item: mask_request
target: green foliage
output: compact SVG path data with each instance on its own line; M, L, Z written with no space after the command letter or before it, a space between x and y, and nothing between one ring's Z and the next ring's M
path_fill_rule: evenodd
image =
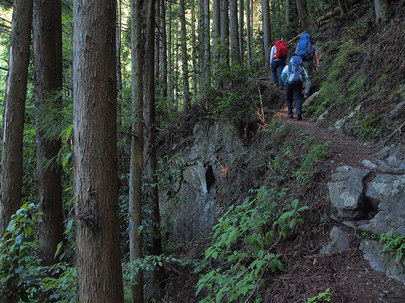
M329 158L331 155L328 149L330 142L326 142L318 144L311 146L310 150L307 154L299 169L294 173L298 180L305 181L309 181L313 175L315 171L314 169L316 162L322 159Z
M207 91L207 100L211 100L207 106L209 111L207 118L218 120L222 119L237 125L244 121L246 116L255 111L255 108L258 103L257 88L255 84L251 81L248 80L252 73L249 66L243 65L232 65L229 69L225 68L221 69L218 75L218 79L228 88L221 91L212 88Z
M179 169L173 168L174 166L174 161L178 160L176 154L175 156L170 158L166 156L165 156L158 161L158 168L156 173L157 173L159 185L159 189L165 191L169 191L169 192L174 190L176 185L180 179L181 175L181 173Z
M52 274L42 280L43 285L41 289L42 292L49 294L48 296L49 300L56 301L60 303L72 303L77 302L77 298L76 294L77 288L77 282L76 269L68 264L64 263L59 263L55 265L48 268L49 272Z
M236 206L232 205L226 213L218 220L218 224L214 226L211 246L205 251L204 258L207 263L203 264L203 274L197 283L196 296L206 288L205 297L201 302L222 302L243 301L254 296L255 291L260 287L263 274L283 269L285 265L280 261L281 256L277 251L277 244L281 238L285 238L288 232L303 222L299 213L309 208L305 206L298 208L298 200L294 200L281 213L277 211L278 207L265 188L261 188L257 193L255 198L250 201L246 200L243 204Z
M142 258L138 258L134 261L123 264L123 276L124 284L130 286L137 284L135 278L139 271L147 272L151 272L156 270L165 266L165 264L176 262L182 264L181 260L178 259L172 256L158 255L160 256L154 255L149 255Z
M330 290L332 289L328 288L323 292L313 297L307 299L306 302L307 303L314 303L327 302L331 302Z
M378 126L378 122L383 118L383 114L377 115L373 114L375 113L370 113L365 115L360 113L357 113L358 120L359 122L357 127L356 127L354 132L360 137L364 139L371 139L376 138L380 135L382 130L377 128Z
M38 249L37 226L39 222L38 217L42 213L36 212L36 207L34 203L25 203L12 217L5 234L0 241L0 296L6 296L12 294L16 295L22 302L42 302L46 298L60 302L76 302L76 270L65 263L59 263L49 267L41 266L41 261L37 253ZM61 252L61 245L60 243L57 253Z
M402 261L403 263L404 261L405 249L405 236L403 235L395 235L391 230L390 232L384 233L379 236L379 241L384 244L383 247L383 251L387 251L388 250L393 251L394 255L394 261L398 263Z
M0 242L0 295L3 296L14 294L24 301L30 301L33 295L40 289L42 276L43 274L40 265L40 260L36 254L38 247L38 243L35 233L37 221L37 217L41 213L34 213L36 208L33 203L25 203L12 217L10 222L4 235Z
M365 81L365 76L362 72L357 73L353 83L350 87L348 93L343 87L348 80L347 75L348 68L353 68L353 60L359 60L353 58L360 58L365 50L361 47L354 44L354 40L350 39L336 47L336 43L329 42L328 49L329 47L331 52L335 52L328 71L326 80L321 83L320 92L320 96L324 104L335 106L349 101L353 101L359 92L359 89L362 89ZM349 92L350 98L347 97Z

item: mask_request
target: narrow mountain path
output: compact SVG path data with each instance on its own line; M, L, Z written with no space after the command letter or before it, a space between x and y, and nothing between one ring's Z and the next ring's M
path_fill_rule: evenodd
M338 166L345 165L364 168L361 161L365 159L372 159L374 154L382 147L364 143L330 130L318 126L313 122L305 118L301 121L288 118L286 107L275 114L274 117L282 117L286 123L293 124L324 142L329 141L332 157L321 164L322 178L311 192L306 195L305 200L312 210L311 216L324 216L325 220L320 222L315 231L313 227L303 226L302 237L298 237L292 241L287 242L283 254L286 267L283 272L268 284L264 302L306 302L306 299L324 292L328 289L333 302L346 303L360 303L383 302L396 303L405 302L405 285L393 279L388 278L384 273L373 270L363 257L363 253L359 250L360 236L360 231L333 220L330 214L331 208L327 184L331 174ZM320 255L320 248L329 241L329 232L332 226L338 226L349 235L350 250L329 255ZM316 302L327 302L320 300Z
M317 126L315 123L304 117L300 122L296 119L289 119L287 113L287 109L286 107L274 115L274 117L284 117L288 123L291 123L306 131L310 134L325 142L329 141L332 154L333 154L331 159L335 165L333 166L348 165L354 167L362 167L361 161L365 159L370 159L374 153L378 151L378 147L369 143L360 142L352 138L328 129Z

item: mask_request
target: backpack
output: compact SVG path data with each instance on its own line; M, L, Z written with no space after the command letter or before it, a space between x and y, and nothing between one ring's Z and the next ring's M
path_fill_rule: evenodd
M287 47L285 41L281 40L278 40L275 42L276 52L274 55L273 59L280 59L285 60L287 57L288 52Z
M288 67L287 78L287 84L298 84L303 82L304 78L304 71L302 65L302 58L299 56L292 56L290 60Z
M311 61L313 57L312 48L312 41L311 36L309 33L305 33L300 36L300 40L297 47L296 53L305 61Z

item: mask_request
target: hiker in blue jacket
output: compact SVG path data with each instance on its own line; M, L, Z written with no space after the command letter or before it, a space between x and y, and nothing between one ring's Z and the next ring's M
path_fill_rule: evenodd
M309 76L305 83L304 99L305 97L306 99L309 95L311 84L310 78L313 74L314 65L313 60L315 57L315 66L316 72L319 72L319 55L318 48L315 46L311 36L309 33L305 33L300 36L300 40L296 48L296 54L302 57L304 67Z
M308 75L303 66L303 62L301 57L294 53L291 56L289 63L284 68L282 72L281 77L286 85L286 97L287 101L288 113L289 118L293 118L292 104L295 100L296 108L297 120L302 120L301 108L302 106L302 89L303 81L308 80Z
M278 69L280 76L282 71L286 64L285 61L287 58L288 52L286 43L282 40L276 40L275 45L271 48L270 57L270 64L272 68L272 73L274 86L278 86L278 80L277 71ZM280 87L283 88L284 84L283 80L280 77Z

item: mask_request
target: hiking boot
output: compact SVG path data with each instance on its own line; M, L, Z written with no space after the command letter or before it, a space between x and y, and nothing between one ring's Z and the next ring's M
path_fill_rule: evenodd
M294 118L293 114L288 114L288 116L291 120L292 119Z
M297 120L302 120L302 115L300 113L297 117Z

